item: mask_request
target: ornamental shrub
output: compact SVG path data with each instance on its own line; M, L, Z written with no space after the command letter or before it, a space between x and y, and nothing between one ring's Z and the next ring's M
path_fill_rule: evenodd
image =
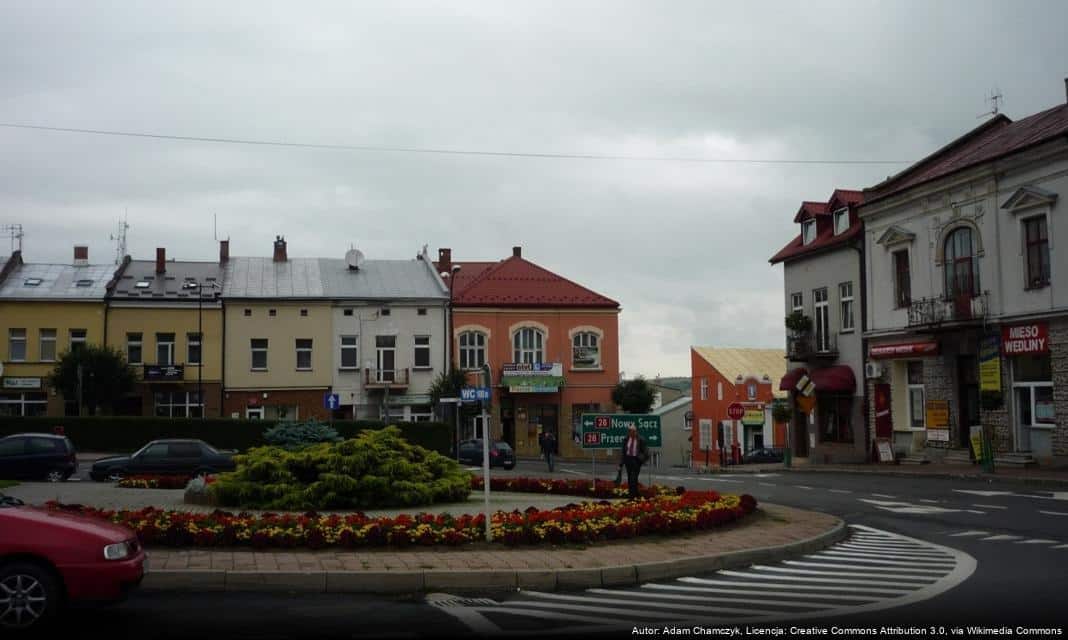
M295 449L322 442L336 442L341 440L336 430L330 425L314 419L303 422L281 422L268 429L264 433L264 439L268 445L280 446L289 449Z
M235 456L237 471L221 475L208 489L218 505L247 508L289 510L356 509L402 506L417 506L466 500L471 490L470 475L454 461L437 453L408 443L395 426L379 430L363 432L355 438L338 442L317 443L293 450L278 446L254 448L245 455Z

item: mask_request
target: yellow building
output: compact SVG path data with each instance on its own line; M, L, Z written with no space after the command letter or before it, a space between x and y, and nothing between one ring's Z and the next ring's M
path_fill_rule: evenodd
M106 344L121 350L137 373L138 381L136 391L127 398L120 410L121 414L163 417L219 417L222 402L223 316L220 298L223 272L219 264L210 262L166 261L165 249L157 249L157 261L130 260L109 290L107 299Z
M76 247L72 264L25 264L19 252L14 253L0 269L0 376L0 416L78 415L77 398L65 398L50 388L46 379L63 353L86 344L103 344L105 336L106 316L105 297L107 286L116 274L116 265L89 265L87 247Z

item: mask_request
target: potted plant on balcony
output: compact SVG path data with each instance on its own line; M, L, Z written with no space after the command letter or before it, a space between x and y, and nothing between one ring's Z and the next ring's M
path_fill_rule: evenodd
M795 311L785 317L785 326L795 335L801 335L806 334L811 331L812 325L811 319L800 311Z

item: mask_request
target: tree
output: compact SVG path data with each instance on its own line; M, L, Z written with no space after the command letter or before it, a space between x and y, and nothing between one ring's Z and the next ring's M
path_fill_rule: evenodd
M429 392L431 399L433 405L437 405L441 398L459 397L460 393L460 389L466 386L466 377L463 371L453 366L452 368L439 374L430 387Z
M652 385L641 376L621 382L616 386L612 393L612 401L623 408L625 412L635 414L644 414L649 412L655 400L655 391Z
M79 348L66 352L58 362L49 378L49 384L61 393L67 401L79 401L79 369L81 369L81 406L87 408L92 416L101 408L113 411L123 396L133 390L136 379L136 374L126 361L122 351L99 345L86 345Z

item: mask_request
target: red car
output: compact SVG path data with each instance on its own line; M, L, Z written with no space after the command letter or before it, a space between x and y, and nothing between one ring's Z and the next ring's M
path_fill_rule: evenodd
M145 555L134 533L128 529L99 519L27 506L17 499L0 494L0 629L23 629L48 620L68 602L103 602L121 600L130 589L137 586L143 578Z

